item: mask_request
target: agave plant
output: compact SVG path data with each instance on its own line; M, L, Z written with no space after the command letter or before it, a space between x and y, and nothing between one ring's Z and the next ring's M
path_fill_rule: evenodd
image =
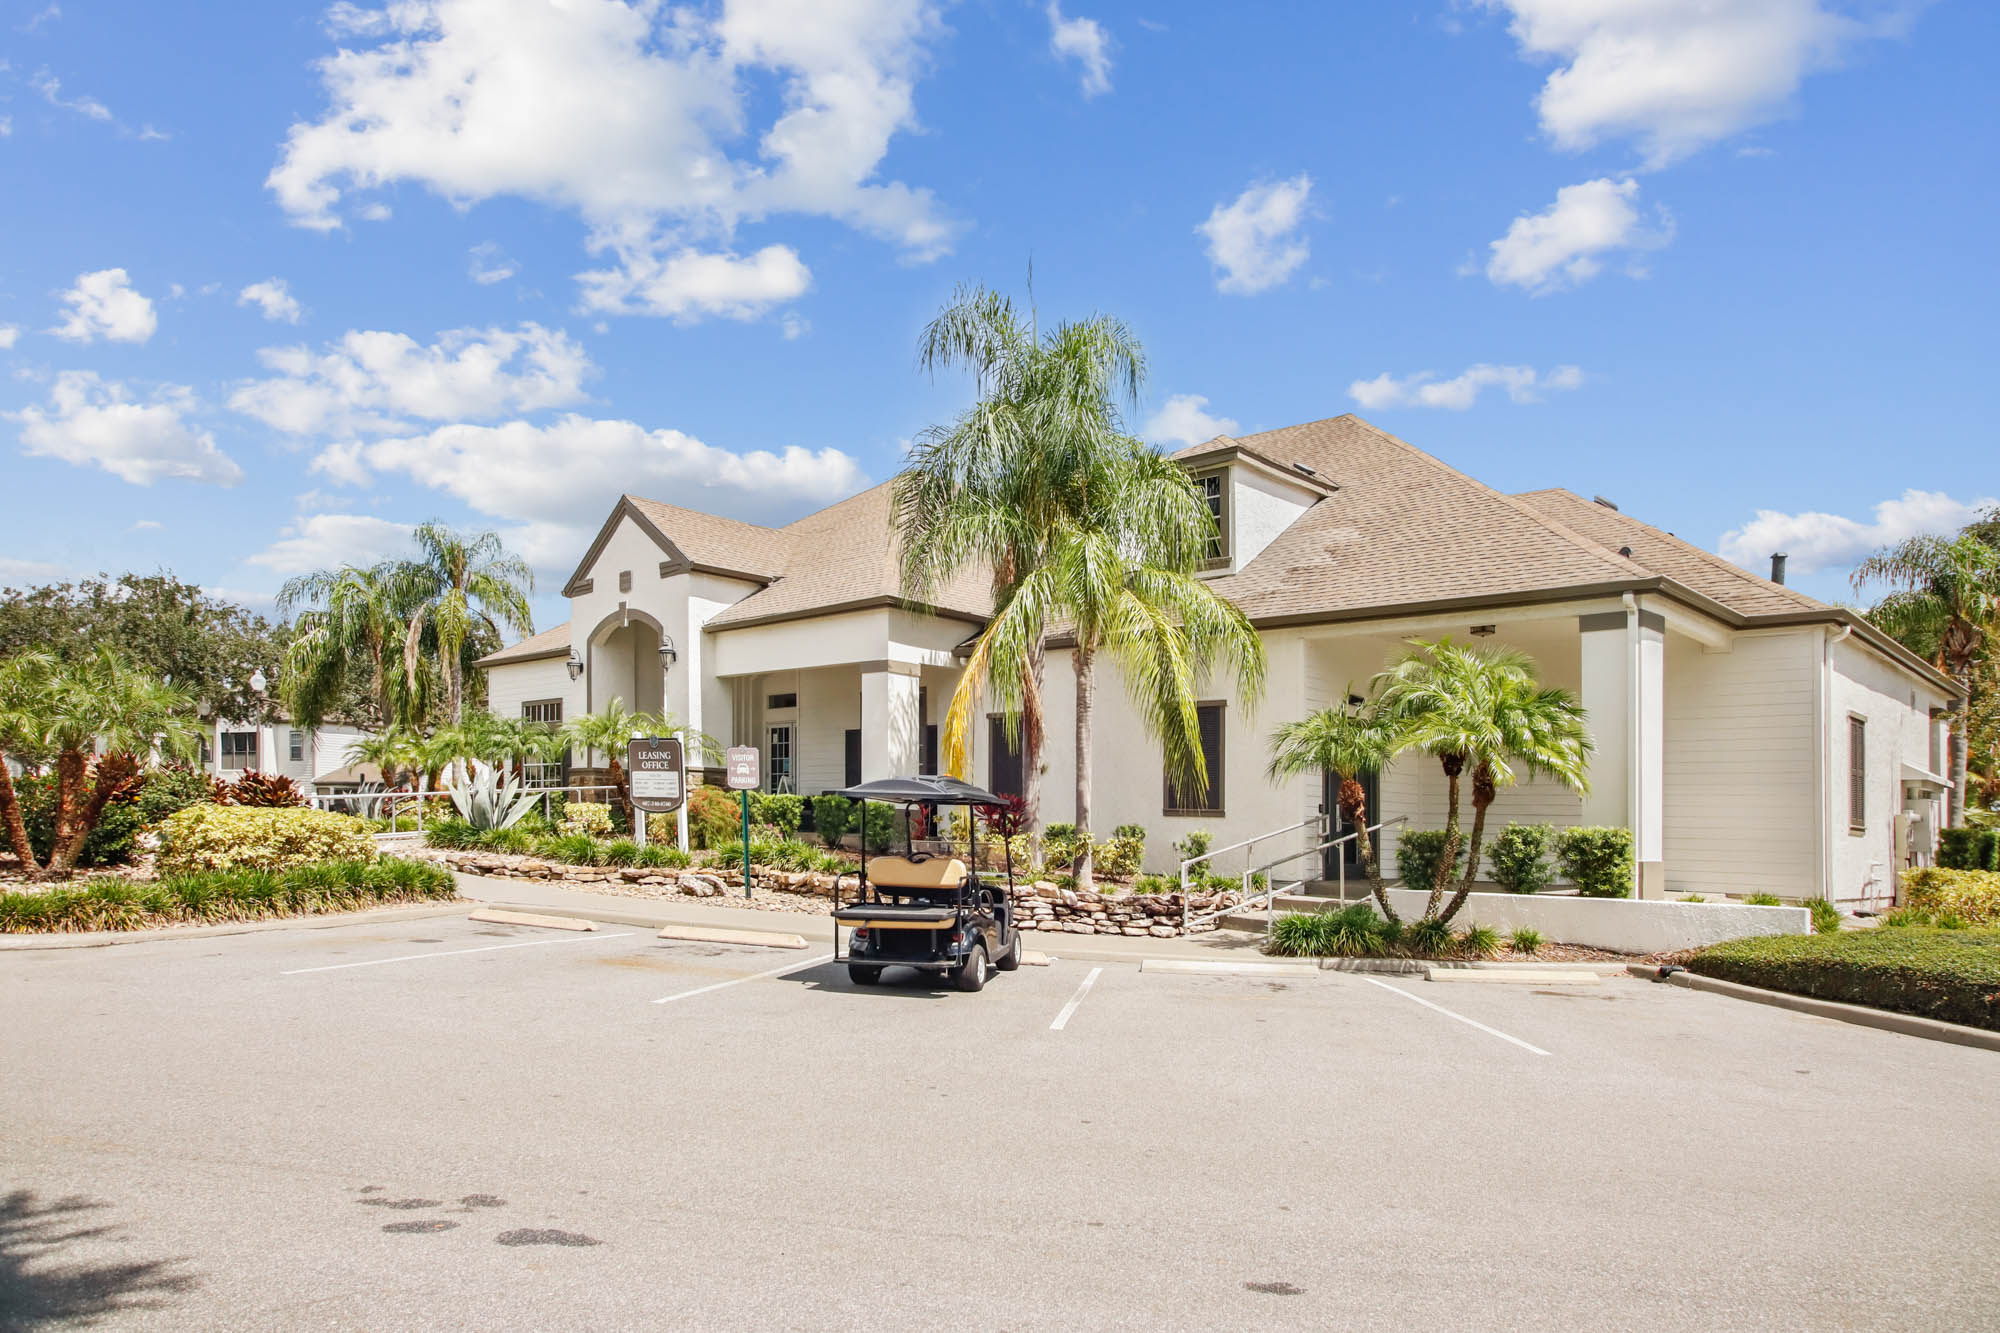
M454 760L446 768L446 791L461 817L477 831L506 830L526 815L541 795L525 789L517 778L502 776L494 766L475 759L468 766L465 760Z

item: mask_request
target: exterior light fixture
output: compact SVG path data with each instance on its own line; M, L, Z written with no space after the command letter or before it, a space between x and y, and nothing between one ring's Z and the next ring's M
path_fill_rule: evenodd
M1476 637L1490 637L1496 633L1496 626L1492 624L1473 625L1469 632Z
M566 665L569 676L572 681L579 680L586 666L574 646L570 652Z
M661 668L664 673L670 671L678 658L679 654L670 636L663 634L658 652Z

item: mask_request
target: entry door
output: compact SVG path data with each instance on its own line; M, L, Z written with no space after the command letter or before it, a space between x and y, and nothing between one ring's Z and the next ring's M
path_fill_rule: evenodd
M1338 795L1343 775L1327 770L1323 782L1323 809L1328 819L1328 839L1341 837L1355 830L1339 808ZM1340 875L1343 861L1349 879L1362 874L1359 844L1359 839L1327 850L1323 855L1323 877L1336 880ZM1366 799L1365 818L1378 824L1382 818L1379 808L1379 772L1357 775ZM1379 831L1369 836L1372 848L1379 862L1381 835Z

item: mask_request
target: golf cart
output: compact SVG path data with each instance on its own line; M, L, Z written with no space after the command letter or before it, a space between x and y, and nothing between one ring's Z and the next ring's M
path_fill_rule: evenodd
M857 985L877 985L886 966L900 966L950 975L960 991L979 991L992 967L1009 972L1021 965L1022 947L1013 900L1011 850L1005 858L1005 879L979 873L977 850L978 807L1004 805L1004 799L952 777L919 776L878 780L826 793L860 802L863 829L859 900L843 905L835 889L835 960L847 962L850 977ZM969 838L964 861L944 839L945 851L917 850L912 831L920 808L935 830L939 807L965 806ZM865 815L869 800L904 806L904 853L868 857ZM844 926L850 933L843 953L841 933Z

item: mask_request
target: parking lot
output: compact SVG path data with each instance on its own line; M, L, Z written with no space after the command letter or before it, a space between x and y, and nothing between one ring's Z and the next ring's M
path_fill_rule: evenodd
M1058 956L961 995L895 972L883 988L855 988L817 945L803 953L661 941L636 926L570 934L477 924L458 916L0 955L0 1132L7 1142L0 1236L0 1326L448 1328L864 1328L947 1323L983 1328L1466 1327L1990 1327L2000 1285L2000 1156L1991 1131L2000 1057L1625 978L1584 986L1456 985L1328 972L1301 979L1174 975Z

